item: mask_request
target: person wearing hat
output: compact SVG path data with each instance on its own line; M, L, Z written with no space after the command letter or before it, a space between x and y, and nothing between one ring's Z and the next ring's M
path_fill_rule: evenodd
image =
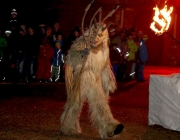
M12 9L11 13L11 17L9 23L10 23L10 27L18 28L18 22L17 13L16 9Z
M56 42L54 50L54 55L51 61L51 75L50 82L58 82L60 75L60 68L62 64L63 62L64 64L63 56L61 48L61 46L60 42Z

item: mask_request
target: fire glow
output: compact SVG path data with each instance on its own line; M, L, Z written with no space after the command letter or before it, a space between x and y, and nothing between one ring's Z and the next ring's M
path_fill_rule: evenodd
M154 21L151 23L150 28L156 33L154 34L160 35L167 31L170 25L171 21L171 16L170 16L173 10L173 7L170 7L168 11L167 6L166 4L163 9L160 10L157 6L152 9L155 11L155 16L153 18ZM158 29L157 27L158 25Z

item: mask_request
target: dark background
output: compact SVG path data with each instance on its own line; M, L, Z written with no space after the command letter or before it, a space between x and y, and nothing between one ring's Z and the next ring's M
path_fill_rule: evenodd
M20 24L25 24L25 25L29 24L38 25L42 23L46 23L51 25L54 22L58 20L58 14L57 10L51 8L51 3L52 5L53 0L45 0L47 1L41 0L1 0L0 5L0 24L1 28L6 26L6 24L10 21L11 17L11 13L12 9L16 9L17 13L18 21ZM60 1L62 0L58 0Z

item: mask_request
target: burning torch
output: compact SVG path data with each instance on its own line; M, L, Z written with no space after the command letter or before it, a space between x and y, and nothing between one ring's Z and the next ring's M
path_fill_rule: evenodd
M168 10L167 5L165 5L163 9L159 9L158 6L154 7L153 9L155 12L155 14L153 18L154 21L151 23L150 28L154 31L156 35L161 35L165 32L166 33L179 44L180 44L180 42L172 35L167 31L170 25L171 21L171 16L170 16L173 11L173 6L171 6Z

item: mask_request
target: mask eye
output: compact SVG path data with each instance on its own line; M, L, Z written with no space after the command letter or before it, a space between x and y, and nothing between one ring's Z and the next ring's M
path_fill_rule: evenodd
M102 34L98 34L99 38L100 37L104 36Z

